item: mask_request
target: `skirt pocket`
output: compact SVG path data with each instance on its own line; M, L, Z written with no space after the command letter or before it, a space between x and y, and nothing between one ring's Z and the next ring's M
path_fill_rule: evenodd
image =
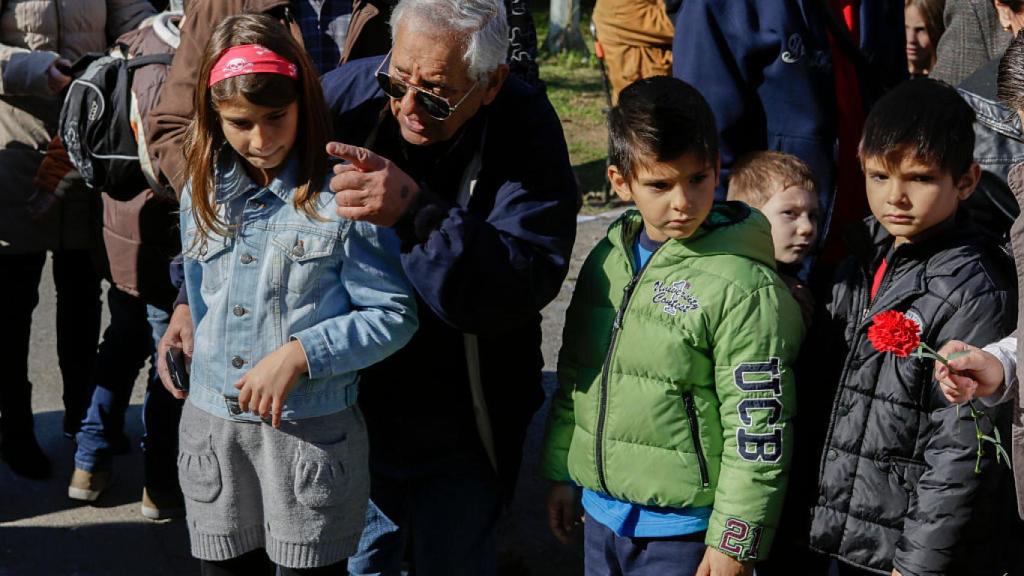
M340 440L327 444L304 442L300 444L294 477L294 492L299 503L310 508L320 508L333 506L344 503L349 483L348 462L349 456L347 437L343 436Z
M177 463L180 486L184 496L194 501L205 503L210 503L217 499L222 489L222 481L218 458L212 448L212 443L210 435L196 437L182 431L179 438L179 451Z

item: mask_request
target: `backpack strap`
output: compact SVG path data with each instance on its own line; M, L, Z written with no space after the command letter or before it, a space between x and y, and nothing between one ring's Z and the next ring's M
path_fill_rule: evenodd
M169 66L171 65L173 58L173 54L150 54L134 57L127 60L127 69L131 71L144 66L152 64L161 64Z

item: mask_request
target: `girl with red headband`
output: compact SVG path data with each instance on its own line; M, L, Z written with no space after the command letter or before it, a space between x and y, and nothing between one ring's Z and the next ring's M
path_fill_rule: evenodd
M179 477L185 501L193 555L202 560L203 574L274 574L276 564L282 575L345 573L344 560L355 551L363 527L369 491L366 429L357 405L357 371L386 357L405 344L416 328L415 301L398 262L398 239L391 231L337 217L329 187L325 148L329 124L318 78L306 54L280 23L264 15L239 15L225 20L214 31L201 65L193 119L186 139L187 183L182 195L181 225L188 301L195 331L187 401L180 424Z

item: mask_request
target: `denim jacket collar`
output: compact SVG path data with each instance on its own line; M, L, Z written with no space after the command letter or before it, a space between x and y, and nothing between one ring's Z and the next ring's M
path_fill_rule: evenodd
M214 168L215 196L217 204L224 204L243 194L248 194L254 190L259 190L264 188L253 181L245 169L243 161L235 151L228 145L224 145L219 152ZM285 202L289 202L297 185L298 162L294 151L285 159L285 167L272 180L266 188Z

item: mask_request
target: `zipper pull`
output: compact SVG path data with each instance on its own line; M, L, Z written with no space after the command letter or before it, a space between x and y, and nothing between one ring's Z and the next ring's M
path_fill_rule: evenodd
M867 319L868 315L870 311L870 307L865 307L862 312L862 316L861 319L862 321L866 319Z
M631 297L632 292L635 287L638 278L637 276L633 276L623 289L623 297L613 322L613 329L617 330L621 328L625 310Z

